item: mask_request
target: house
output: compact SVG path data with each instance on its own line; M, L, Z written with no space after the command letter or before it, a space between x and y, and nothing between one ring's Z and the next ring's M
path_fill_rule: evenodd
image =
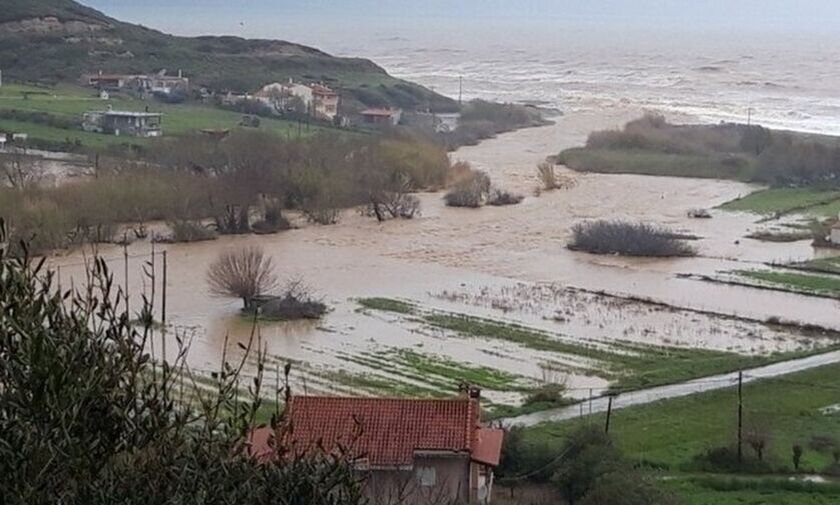
M154 75L137 74L105 74L101 73L82 75L82 84L102 90L113 91L128 89L142 92L170 94L176 91L188 91L190 84L189 78L184 78L180 69L177 76L166 76L166 69Z
M835 245L840 246L840 221L839 221L833 225L830 231L829 240L831 244Z
M284 431L275 440L273 431L267 427L258 428L249 435L249 452L257 459L270 458L278 446L292 454L302 455L323 450L330 454L340 453L352 463L356 470L366 474L365 494L372 505L451 503L470 505L485 505L490 503L493 479L493 469L499 462L504 431L483 427L480 421L479 390L470 389L461 396L448 399L423 399L293 396L287 406Z
M263 87L253 95L258 100L280 112L295 109L296 104L303 108L297 112L309 114L315 118L331 121L338 115L339 95L335 91L324 85L320 84L305 85L289 79L287 83L274 82Z
M162 135L161 123L162 117L161 113L123 111L107 110L109 111L93 111L84 114L83 127L84 131L112 134L117 136L124 135L140 137L157 137Z
M362 111L360 113L363 119L363 123L369 125L395 125L399 124L402 113L401 109L378 108L371 108Z
M320 84L314 84L310 86L312 92L313 102L312 109L313 115L317 118L333 121L338 114L339 94L328 87Z
M93 87L102 90L116 91L127 87L129 83L141 76L125 74L104 74L101 72L97 74L88 74L82 76L82 83L87 86Z

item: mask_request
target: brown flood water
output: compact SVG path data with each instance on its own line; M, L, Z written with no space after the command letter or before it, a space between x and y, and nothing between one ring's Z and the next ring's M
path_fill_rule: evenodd
M156 246L168 253L167 322L192 336L190 363L199 370L217 369L226 335L233 342L246 342L252 327L238 315L239 301L210 297L204 278L206 268L223 248L257 243L272 255L281 277L301 278L334 309L321 323L261 324L261 340L277 360L292 359L324 372L339 370L368 374L372 371L346 358L360 354L408 348L466 363L479 364L539 380L544 357L511 344L463 339L417 330L385 314L359 314L355 298L377 296L416 300L426 306L519 321L582 339L625 339L656 343L674 343L755 353L802 348L813 344L805 337L767 330L763 325L718 319L691 311L654 311L644 306L616 309L614 299L555 294L563 286L643 297L698 311L709 311L761 320L773 317L840 329L840 302L678 278L678 273L713 274L717 271L751 267L766 261L810 258L814 253L806 243L768 244L742 238L757 226L755 216L713 211L714 219L689 219L685 214L691 208L710 208L751 191L753 187L737 182L623 175L570 174L576 181L574 188L532 196L537 185L535 165L560 149L583 143L591 130L619 126L639 113L623 110L562 116L554 126L517 131L452 154L487 172L497 186L528 195L520 206L476 209L446 209L439 194L421 194L423 216L415 220L380 223L347 210L340 224L331 227L309 226L272 236L225 237L213 242ZM654 260L592 256L565 249L570 227L583 219L620 218L653 222L704 238L696 243L702 254L697 258ZM500 310L496 304L475 298L482 292L527 299L528 286L537 286L528 307ZM82 278L81 252L51 259L52 265L61 265L62 284ZM140 258L131 260L129 285L135 301L144 289ZM99 254L110 259L118 280L122 280L122 249L104 245ZM567 377L570 386L602 388L605 380L570 372ZM335 390L323 375L310 375L306 387L314 391ZM559 322L551 316L571 306L581 315ZM150 243L135 243L128 248L131 255L149 255ZM550 298L538 293L545 285L552 286ZM498 393L497 399L510 400L510 394Z

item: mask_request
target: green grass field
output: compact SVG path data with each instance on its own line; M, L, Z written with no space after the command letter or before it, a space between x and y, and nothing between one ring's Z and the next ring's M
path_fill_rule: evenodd
M836 274L840 275L840 256L834 256L832 257L820 258L804 262L791 264L791 267L803 270L816 272Z
M776 477L775 484L758 479L736 487L691 480L703 474L694 467L693 458L711 448L735 445L737 438L737 389L731 388L619 410L612 414L610 432L614 440L630 459L669 474L670 479L662 483L685 497L687 504L788 504L795 505L838 503L840 492L835 486L823 494L785 484L789 477ZM821 473L833 468L833 447L816 441L840 440L840 413L821 410L840 403L840 363L774 379L745 384L743 394L745 427L761 423L769 433L769 444L764 457L775 474L793 473L791 453L794 443L805 448L800 468L803 473ZM526 438L531 444L561 449L565 435L582 423L605 424L605 415L600 414L570 421L543 424L526 430ZM750 446L744 446L748 458L756 458Z
M811 293L835 297L840 297L840 276L828 274L822 275L780 271L751 270L736 272L742 277L766 283L775 287L784 288L793 292Z
M85 112L96 110L106 110L109 106L116 110L143 111L148 107L150 111L163 113L162 126L165 135L175 135L203 129L236 129L243 114L200 104L165 104L152 100L148 101L117 95L108 100L99 100L94 90L67 85L51 88L41 88L17 85L4 85L0 90L0 110L15 110L31 112L42 112L66 119L80 119ZM31 138L53 141L77 140L86 146L95 147L122 143L143 144L147 140L84 132L79 129L66 129L28 122L0 119L0 129L18 133L28 133ZM279 119L261 118L260 128L288 138L324 130L322 126L300 126L296 123ZM31 94L25 99L25 93Z
M759 214L782 215L796 213L819 217L825 217L836 216L840 208L840 191L831 189L807 188L775 188L757 191L738 199L725 203L719 207L723 210L749 212Z

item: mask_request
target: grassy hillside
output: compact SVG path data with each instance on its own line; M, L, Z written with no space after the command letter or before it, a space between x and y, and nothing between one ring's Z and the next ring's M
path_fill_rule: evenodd
M7 79L41 83L75 82L81 74L99 71L110 73L149 73L167 69L173 72L180 69L197 84L220 90L248 91L270 82L292 78L304 81L322 81L341 90L347 106L367 106L394 105L406 109L427 108L431 102L441 111L456 109L456 102L417 85L391 77L380 67L365 59L335 57L316 49L284 41L243 39L236 37L177 37L140 26L118 21L72 0L3 0L0 12L0 65Z

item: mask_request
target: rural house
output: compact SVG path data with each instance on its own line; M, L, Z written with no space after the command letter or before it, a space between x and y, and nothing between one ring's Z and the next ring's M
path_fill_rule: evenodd
M829 242L834 245L840 246L840 221L839 221L833 225L830 231Z
M378 108L372 108L361 111L361 115L363 119L364 124L371 125L391 125L393 126L399 124L402 115L402 111L398 109Z
M480 421L479 390L471 389L461 396L448 399L419 399L293 396L287 406L284 432L274 441L272 429L265 427L256 429L249 437L249 451L259 459L269 457L277 444L295 454L301 455L320 449L332 454L342 449L358 471L367 473L365 493L373 505L448 504L485 505L490 503L494 467L499 464L503 434L502 430L483 427Z
M94 111L83 114L83 127L85 131L110 134L118 136L123 135L141 137L157 137L162 135L161 123L162 113L122 111L107 110L109 111Z
M292 109L295 102L300 103L305 110L300 112L304 112L316 118L331 121L338 115L339 96L333 89L321 84L314 84L308 85L297 83L290 79L287 83L274 83L266 85L254 94L255 98L279 112Z

